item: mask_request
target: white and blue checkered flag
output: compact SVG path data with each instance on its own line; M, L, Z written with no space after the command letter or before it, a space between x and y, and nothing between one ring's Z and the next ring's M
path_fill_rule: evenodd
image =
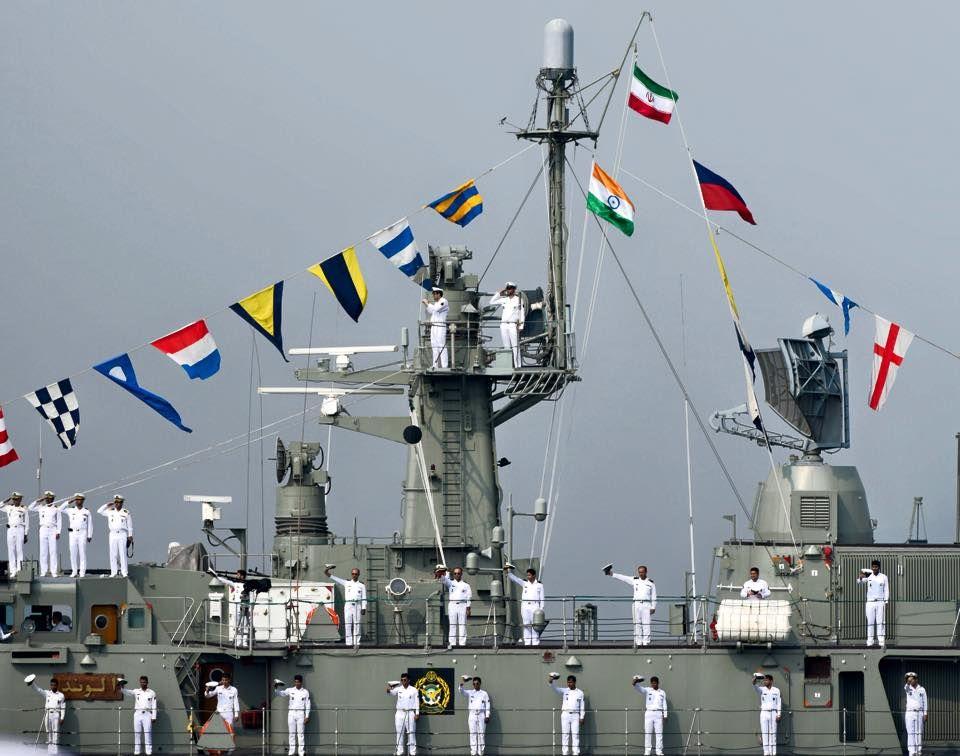
M33 406L55 431L64 449L68 449L76 445L76 437L80 422L78 400L69 379L64 379L46 386L28 394L23 397Z

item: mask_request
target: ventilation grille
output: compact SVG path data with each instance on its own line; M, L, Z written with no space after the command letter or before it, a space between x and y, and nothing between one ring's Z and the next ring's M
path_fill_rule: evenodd
M815 528L827 530L830 528L830 496L802 496L800 500L800 526L804 528Z

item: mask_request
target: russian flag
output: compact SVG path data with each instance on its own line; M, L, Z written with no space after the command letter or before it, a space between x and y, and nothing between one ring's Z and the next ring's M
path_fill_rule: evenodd
M220 369L221 359L217 346L204 321L202 319L152 342L154 347L166 354L184 369L190 378L207 379Z
M733 186L725 179L694 160L693 162L706 209L724 211L729 210L736 211L742 219L751 224L757 225L743 198Z

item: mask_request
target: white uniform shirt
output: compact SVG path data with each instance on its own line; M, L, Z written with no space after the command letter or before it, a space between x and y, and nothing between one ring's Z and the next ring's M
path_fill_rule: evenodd
M113 508L112 503L106 503L96 511L107 518L109 532L114 533L122 533L129 537L133 537L133 531L132 516L129 511L125 509L117 510Z
M226 687L219 685L215 688L205 692L205 697L210 698L217 697L217 712L223 715L232 713L233 717L239 716L239 698L237 689L234 686Z
M28 505L27 509L37 512L40 527L53 528L58 535L61 531L61 513L60 509L52 504L48 505L45 503L41 504L39 500Z
M468 711L471 713L481 713L487 719L490 715L491 708L490 699L488 694L484 689L476 690L472 688L466 688L462 682L459 687L460 692L468 698Z
M396 707L397 711L412 711L419 712L420 702L419 692L417 688L411 684L404 688L401 684L390 689L389 693L397 698Z
M569 689L565 684L562 688L557 682L552 682L551 686L557 693L563 697L562 712L575 712L579 715L580 719L584 719L585 708L584 704L585 700L583 691L579 688Z
M653 580L648 578L642 579L637 576L631 576L618 573L612 573L612 577L633 587L634 602L641 602L651 609L656 609L656 588Z
M520 326L524 325L525 319L524 306L521 298L518 293L511 297L507 296L502 296L498 293L491 298L489 304L496 305L502 306L501 323L516 323Z
M543 584L536 580L532 583L528 580L524 580L509 572L508 577L510 581L518 585L522 586L522 600L525 602L535 602L541 610L544 606L544 591Z
M2 510L6 516L7 520L8 527L26 526L27 522L27 510L22 506L15 506L11 504L2 505Z
M464 603L469 608L472 597L472 590L469 584L462 580L457 581L444 574L442 581L448 592L448 598L451 603Z
M69 523L68 525L70 532L83 534L85 538L93 538L92 512L84 507L79 508L69 502L66 502L58 507L66 514Z
M755 581L751 579L745 582L740 593L741 597L754 600L765 599L769 597L771 593L767 582L761 578ZM760 595L753 595L750 591L758 591Z
M761 711L775 711L780 715L782 705L780 689L775 686L768 688L764 685L754 685L760 697L760 707Z
M337 584L343 587L345 602L348 605L353 605L360 604L361 610L365 611L367 607L366 602L366 591L365 584L357 580L348 580L332 575L329 577Z
M646 711L660 711L665 717L668 713L667 706L667 700L665 691L661 688L655 689L649 686L645 686L638 682L634 686L637 691L646 696Z
M449 304L445 297L441 297L438 301L428 303L425 307L430 317L431 324L445 324L447 320L449 311Z
M157 699L156 694L152 689L148 688L146 690L139 688L132 690L123 689L124 694L130 696L134 699L134 708L135 712L146 712L150 714L152 720L156 720L157 712Z
M311 708L310 695L308 690L304 687L298 688L294 686L278 691L279 696L289 698L288 710L292 712L300 712L305 713L308 717Z
M48 689L43 689L34 683L33 688L41 695L45 697L45 711L49 713L54 711L59 713L59 717L61 721L64 719L66 706L64 693L61 691L54 692Z
M913 687L907 683L904 687L906 694L906 711L918 711L923 714L927 714L927 695L925 689L921 686Z
M862 573L857 579L857 583L864 582L868 583L866 601L878 601L887 602L889 597L889 585L887 576L883 573L871 574L865 577Z

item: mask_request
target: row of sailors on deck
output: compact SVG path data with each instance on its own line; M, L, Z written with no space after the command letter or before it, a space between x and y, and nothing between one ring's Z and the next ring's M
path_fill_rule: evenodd
M85 496L80 493L58 503L54 493L48 491L28 505L24 506L22 493L14 491L2 503L0 509L6 517L7 547L10 578L16 577L25 562L24 547L29 539L30 523L29 512L35 512L38 520L39 552L39 576L59 577L59 542L61 538L63 516L67 518L71 577L84 577L87 569L87 545L92 541L94 533L92 512L84 507ZM119 495L98 508L97 512L106 518L109 532L109 555L112 577L128 575L127 549L133 545L133 522L131 513L124 507L124 497Z
M385 691L396 699L394 718L396 754L416 756L416 733L421 707L421 694L405 671L398 680L387 683ZM564 687L558 684L559 674L550 672L546 682L562 697L561 718L561 754L580 755L580 729L586 717L585 692L578 687L576 675L568 675ZM663 725L668 716L667 693L660 686L658 676L651 676L649 685L644 685L645 677L634 675L630 684L645 700L644 733L644 755L663 755ZM485 752L485 735L492 711L491 699L479 676L462 675L459 691L468 700L467 731L471 756L482 756ZM303 685L303 676L298 674L289 688L282 680L274 680L275 695L288 698L288 754L304 756L306 749L305 729L312 709L310 693ZM778 724L782 715L782 695L772 675L757 672L752 676L752 683L758 695L761 739L764 756L776 756ZM116 682L124 693L134 699L134 754L140 754L142 739L146 754L152 754L152 729L157 717L157 697L146 676L141 676L139 690L128 691L122 678ZM921 754L923 726L927 719L927 694L914 671L905 675L904 690L906 698L904 717L909 756ZM47 691L35 684L35 674L24 679L45 699L45 713L42 729L47 735L48 751L57 752L60 728L66 711L66 701L54 677ZM217 698L216 711L232 730L239 724L240 696L228 673L223 673L221 680L206 682L205 698Z
M500 329L503 348L511 351L513 367L521 367L519 339L525 323L525 309L522 299L517 292L517 285L513 282L507 282L502 290L490 299L489 305L501 307L501 316ZM433 367L444 369L449 368L449 356L447 334L447 321L449 313L449 305L442 288L436 286L432 287L432 300L425 299L421 300L429 316Z

